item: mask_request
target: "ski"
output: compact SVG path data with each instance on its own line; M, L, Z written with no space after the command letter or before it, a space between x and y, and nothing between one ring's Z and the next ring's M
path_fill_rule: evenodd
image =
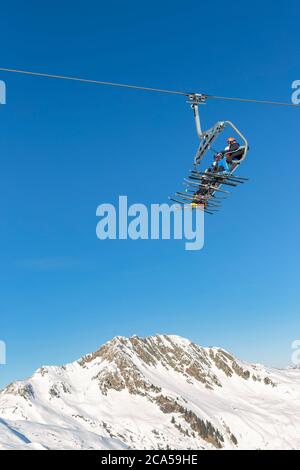
M204 205L209 204L213 205L211 206L220 207L221 205L221 204L213 202L212 203L210 198L209 198L205 200L200 196L200 197L196 195L194 197L190 197L186 195L183 193L177 192L175 195L187 200L200 202L203 201L204 201L203 203Z
M218 188L220 187L212 186L211 184L207 185L198 184L190 181L186 179L184 179L184 183L183 184L187 186L191 186L193 187L197 186L199 188L208 188L213 190L214 191L221 192L226 194L230 194L230 191L222 189Z
M215 214L213 213L215 212L209 211L199 205L193 205L189 203L189 204L183 202L172 197L169 197L169 201L170 200L185 207L189 208L193 210L194 209L199 210L199 209L211 215Z

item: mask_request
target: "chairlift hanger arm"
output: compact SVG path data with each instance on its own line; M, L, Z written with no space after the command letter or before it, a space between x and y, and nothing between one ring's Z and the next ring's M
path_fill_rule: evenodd
M206 95L202 94L192 94L188 96L191 107L193 109L196 127L197 134L200 140L204 137L203 136L199 112L199 104L205 104L206 102Z

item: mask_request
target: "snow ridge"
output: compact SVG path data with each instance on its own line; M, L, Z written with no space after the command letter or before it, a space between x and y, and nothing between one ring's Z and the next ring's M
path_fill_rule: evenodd
M119 336L106 343L95 352L64 366L46 366L39 368L29 380L13 382L0 392L0 449L193 449L297 449L300 445L300 369L277 370L241 361L228 352L220 348L203 348L184 338L173 335L156 335L143 338L136 336L128 338Z

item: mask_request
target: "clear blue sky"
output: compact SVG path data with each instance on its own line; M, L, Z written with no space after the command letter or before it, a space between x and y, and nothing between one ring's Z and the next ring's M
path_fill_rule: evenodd
M0 384L29 375L38 365L68 362L96 348L115 335L170 333L185 336L203 345L219 345L248 360L281 366L290 363L290 342L300 337L299 304L299 134L300 110L238 103L209 102L202 112L207 127L221 119L231 119L239 125L250 141L251 152L240 173L251 181L233 193L217 216L207 218L205 248L198 252L186 252L181 242L155 241L99 241L95 236L96 208L101 202L115 202L119 194L127 194L130 202L163 202L178 188L192 161L197 143L191 111L184 98L115 89L1 73L0 78L7 83L7 106L0 106L1 128L1 160L0 183L1 211L0 338L7 343L8 364L0 367ZM232 2L173 1L131 2L111 1L51 1L7 2L1 6L1 66L121 82L218 94L290 101L292 80L300 79L299 2L288 0L281 4L272 1Z

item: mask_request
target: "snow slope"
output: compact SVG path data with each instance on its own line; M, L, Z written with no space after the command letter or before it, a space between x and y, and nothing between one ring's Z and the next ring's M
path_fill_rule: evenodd
M181 337L157 335L150 337L117 337L102 346L99 350L65 366L40 367L27 381L14 382L0 392L0 449L184 449L300 449L300 369L279 370L251 364L238 360L221 348L203 348Z

